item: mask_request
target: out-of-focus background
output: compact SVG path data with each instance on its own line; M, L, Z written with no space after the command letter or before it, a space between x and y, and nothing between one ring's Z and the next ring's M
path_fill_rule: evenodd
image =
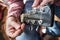
M0 40L8 40L10 39L6 36L5 29L5 24L7 12L8 11L7 8L8 6L2 1L4 0L0 0Z

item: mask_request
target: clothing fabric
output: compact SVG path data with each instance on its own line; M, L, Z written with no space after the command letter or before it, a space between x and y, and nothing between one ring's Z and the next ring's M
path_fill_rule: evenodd
M49 34L55 36L60 36L60 30L56 22L53 23L55 24L51 27L48 27L47 30L47 34ZM59 24L59 26L60 26L60 25Z
M54 21L54 23L52 27L48 27L47 29L47 33L52 35L55 36L60 36L60 22L58 22ZM54 8L55 6L55 10L54 10L56 17L57 15L60 19L60 6L56 6L55 4Z

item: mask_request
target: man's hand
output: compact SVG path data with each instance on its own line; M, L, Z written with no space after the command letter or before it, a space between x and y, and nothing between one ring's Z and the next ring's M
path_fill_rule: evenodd
M37 8L42 7L49 3L52 4L53 4L54 0L34 0L34 2L32 6L33 8Z
M14 38L21 34L24 30L25 24L23 22L22 24L17 21L17 20L12 17L9 17L6 22L6 31L7 35L11 37L12 38Z
M8 0L7 4L8 2L9 8L8 8L7 20L6 20L6 32L8 36L10 36L11 38L15 38L16 36L20 35L24 29L25 24L23 23L22 24L20 23L19 19L24 7L24 3L23 3L23 0ZM10 28L10 27L12 27ZM11 29L11 28L13 28Z

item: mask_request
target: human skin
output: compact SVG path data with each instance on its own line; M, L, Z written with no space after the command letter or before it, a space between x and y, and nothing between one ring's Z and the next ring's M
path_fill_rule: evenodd
M42 7L48 3L53 4L54 0L41 0L43 1L39 0L35 0L32 6L33 8L37 8Z
M24 0L8 0L9 8L8 9L8 13L6 21L6 33L9 37L14 38L21 34L24 28L25 24L23 23L21 24L19 20L19 18L22 12L24 6L23 1Z
M7 20L6 20L6 32L8 36L12 37L13 38L17 37L18 35L20 35L23 31L24 30L25 24L24 23L21 24L19 20L19 16L21 15L24 6L24 4L23 4L23 0L8 0L9 8L8 8L8 15L7 15ZM40 6L40 1L39 0L38 1L36 0L34 2L33 4L32 7L37 7ZM44 2L47 3L45 2L46 0L45 0L41 2L41 5L44 4ZM37 4L36 2L38 2ZM33 6L34 4L35 6ZM36 6L35 3L36 3Z

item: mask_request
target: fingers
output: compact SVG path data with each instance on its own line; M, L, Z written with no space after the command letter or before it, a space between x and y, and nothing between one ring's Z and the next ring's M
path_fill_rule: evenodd
M12 33L12 34L17 30L15 28L10 25L5 29L9 32L7 33Z
M7 6L2 2L0 0L0 5L4 6L5 7Z
M13 33L11 32L7 35L12 38L16 38L17 36L21 34L21 30L17 30Z
M21 25L21 29L24 30L25 24L23 22Z
M20 24L21 25L19 21L16 21L18 20L13 17L9 17L6 22L6 25L10 25L16 29L16 30L20 28Z
M39 0L34 0L34 2L32 6L33 8L38 6L39 5L41 1Z
M23 22L22 24L19 22L15 22L14 18L11 17L7 19L6 26L11 27L11 26L16 29L16 30L21 29L23 30L25 25ZM10 27L10 29L11 29L11 28Z
M19 29L21 24L20 24L16 22L12 21L11 24L16 30Z
M21 29L19 29L15 30L14 28L10 27L10 37L14 38L20 35L23 31L25 24L23 24L25 23L21 24Z
M19 35L23 32L21 31L23 30L19 29L15 31L14 35L18 36Z
M43 7L46 3L46 1L38 0L34 0L34 2L32 6L34 8L38 8Z
M22 31L19 29L17 30L12 34L11 35L12 38L14 38L21 34Z
M53 3L53 0L34 0L34 2L32 6L33 8L38 7L36 8L43 7L49 3Z
M16 30L14 27L10 26L9 25L6 31L7 35L12 38L14 38L22 33L21 29Z
M9 29L10 34L11 33L13 33L17 30L16 29L10 26Z
M20 24L20 22L15 21L14 18L11 17L7 19L6 26L6 31L7 35L13 38L19 35L23 32L25 25L24 23Z
M19 30L18 28L13 35L13 36L17 36L21 34L23 32L25 25L26 24L22 23Z

